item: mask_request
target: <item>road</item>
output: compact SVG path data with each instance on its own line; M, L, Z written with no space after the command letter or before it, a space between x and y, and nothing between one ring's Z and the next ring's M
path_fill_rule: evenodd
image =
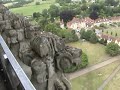
M97 64L90 67L88 67L79 71L77 71L73 73L68 74L69 79L71 80L85 74L100 68L112 63L116 61L120 60L120 55L115 57L114 57L107 60L103 62Z

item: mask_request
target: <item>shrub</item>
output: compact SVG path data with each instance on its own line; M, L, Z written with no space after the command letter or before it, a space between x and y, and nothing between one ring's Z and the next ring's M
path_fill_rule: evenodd
M107 44L107 40L102 39L98 41L100 42L98 43L105 45Z
M71 65L71 67L64 69L65 74L66 73L70 73L82 68L85 68L88 64L88 59L87 55L83 52L81 56L81 63L77 66Z
M40 2L36 2L35 6L36 5L40 5Z
M73 72L77 70L77 66L70 65L72 66L69 68L67 68L63 70L65 74L66 73L70 73Z
M80 68L85 68L88 64L88 56L83 52L81 56L81 62L79 66L77 67Z
M38 12L34 12L33 14L33 18L39 18L40 17L40 13Z
M101 26L100 27L107 29L106 28L108 27L103 23L99 25Z
M120 49L119 45L114 43L115 42L112 42L108 44L106 48L106 51L109 55L114 56L118 55L120 51Z

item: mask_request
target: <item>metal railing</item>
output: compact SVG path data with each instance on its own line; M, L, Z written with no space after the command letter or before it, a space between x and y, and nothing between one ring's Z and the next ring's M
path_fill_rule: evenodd
M24 89L25 90L37 90L35 88L25 73L17 61L8 47L1 35L0 36L0 44L4 52L4 56L3 54L4 59L7 59L9 62L15 73L21 84Z

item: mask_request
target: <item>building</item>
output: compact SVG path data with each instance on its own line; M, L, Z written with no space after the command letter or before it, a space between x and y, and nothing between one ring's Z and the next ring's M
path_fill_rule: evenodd
M120 22L120 16L116 16L118 17L102 18L104 19L99 18L95 20L93 20L88 17L82 19L74 17L72 20L67 23L67 28L79 31L80 30L82 29L80 28L86 28L84 29L89 28L96 26L100 26L102 24L108 24L108 25L115 22ZM60 23L60 27L63 28L64 28L64 24L62 20Z
M99 36L98 37L100 41L102 39L107 40L107 44L111 43L112 42L113 42L119 45L120 47L120 38L117 38L107 35L102 34Z

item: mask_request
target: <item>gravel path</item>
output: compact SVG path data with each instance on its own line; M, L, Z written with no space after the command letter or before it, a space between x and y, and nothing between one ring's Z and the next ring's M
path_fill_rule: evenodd
M97 64L90 67L88 67L79 71L77 71L73 73L68 74L69 79L71 80L85 74L100 68L112 63L116 61L120 60L120 56L116 56L116 57L111 58L103 62Z

